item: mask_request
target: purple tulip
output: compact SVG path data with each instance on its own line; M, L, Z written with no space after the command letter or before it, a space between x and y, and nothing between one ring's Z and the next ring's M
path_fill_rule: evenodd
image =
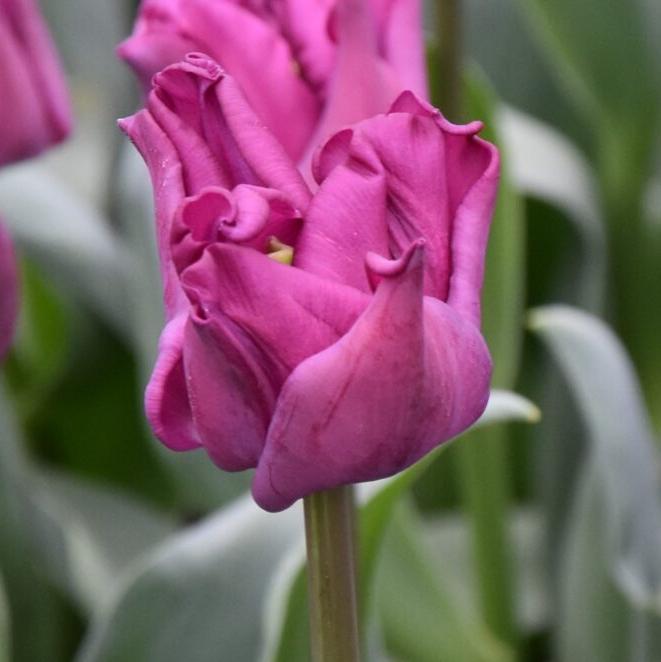
M480 294L487 237L498 179L497 149L476 136L482 124L453 125L411 92L402 93L390 110L336 133L317 153L312 166L319 188L313 195L285 150L255 115L235 81L204 55L193 54L157 75L145 109L120 123L147 161L153 181L167 315L157 362L146 395L147 414L157 437L176 451L204 447L217 466L232 471L257 467L252 490L256 501L267 510L281 510L306 494L342 484L377 479L398 472L471 424L482 413L488 398L491 361L480 331ZM285 244L293 248L293 266L278 262Z
M403 89L410 89L423 97L427 94L419 0L284 0L276 3L262 0L143 0L133 34L117 51L135 69L148 91L152 75L168 65L180 61L187 52L196 51L207 53L238 81L252 107L294 160L309 163L312 149L323 139L342 127L386 110Z
M11 239L5 227L0 223L0 360L4 357L12 340L18 311L18 283L16 259Z
M35 155L66 137L71 129L71 114L67 89L54 46L37 5L33 0L0 0L0 114L0 165L12 162Z

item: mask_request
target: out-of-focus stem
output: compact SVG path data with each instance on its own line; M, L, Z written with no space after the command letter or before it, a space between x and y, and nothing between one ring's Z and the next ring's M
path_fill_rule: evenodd
M466 511L470 517L478 592L484 619L496 635L509 644L514 644L516 638L514 596L511 568L511 547L508 529L509 501L509 489L506 456L506 439L500 432L491 430L478 430L460 443L457 452L461 484ZM463 33L461 0L436 0L438 61L437 66L439 97L438 102L443 113L451 120L458 122L462 120L462 55Z
M460 482L466 511L470 518L477 585L483 618L492 631L504 642L512 645L516 644L516 634L510 534L508 530L509 500L509 490L506 451L506 438L500 429L475 430L459 443L458 452Z
M359 662L360 657L359 646L356 576L355 530L353 490L351 486L337 488L309 495L304 499L310 620L311 649L313 662Z
M461 89L462 83L461 76L462 46L463 42L462 31L461 0L436 0L436 9L437 23L436 28L438 60L438 75L439 105L445 116L452 121L459 122L461 113Z

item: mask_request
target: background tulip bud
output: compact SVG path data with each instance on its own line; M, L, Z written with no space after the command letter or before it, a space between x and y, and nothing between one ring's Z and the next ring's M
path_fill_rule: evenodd
M373 0L333 0L329 2L306 2L287 0L277 3L238 3L231 0L143 0L132 36L119 46L118 52L134 69L147 91L156 72L180 60L190 51L200 51L210 56L238 81L253 108L295 161L304 160L308 164L315 144L344 125L386 110L401 91L410 89L422 96L426 95L426 77L419 0L396 0L386 3Z
M71 113L68 92L55 48L35 0L0 0L0 115L0 165L29 157L60 141L68 135L71 125Z

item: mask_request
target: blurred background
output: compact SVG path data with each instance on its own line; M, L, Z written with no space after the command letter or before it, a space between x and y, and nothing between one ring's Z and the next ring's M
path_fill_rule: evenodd
M484 297L484 329L495 359L494 398L482 425L420 466L361 492L361 607L367 660L410 662L658 662L661 658L661 501L658 466L661 419L661 3L651 0L466 0L463 4L463 118L485 120L485 135L501 148L505 170L490 245ZM250 474L222 474L200 453L173 454L151 438L142 410L142 392L152 367L162 320L160 280L153 239L151 189L143 164L114 124L140 102L136 84L113 50L131 30L136 2L99 0L41 0L67 70L76 108L73 138L44 156L0 170L0 211L17 243L21 263L22 305L18 333L0 380L0 662L202 662L303 661L308 659L301 511L296 507L275 516L263 513L246 497ZM433 93L442 94L437 62L437 15L430 1L425 15Z

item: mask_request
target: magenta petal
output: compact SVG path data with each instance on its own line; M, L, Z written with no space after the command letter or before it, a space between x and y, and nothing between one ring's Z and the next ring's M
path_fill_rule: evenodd
M336 344L299 365L282 388L254 481L253 496L264 509L279 511L306 494L343 484L376 479L401 471L475 419L487 404L490 357L478 331L443 303L422 298L424 241L417 241L394 264L372 255L368 263L383 279L368 309Z
M160 31L148 28L143 31L135 33L117 47L117 55L128 63L137 75L145 94L149 93L153 76L163 68L182 59L186 53L199 50L198 46L190 40L169 31Z
M279 386L298 363L333 343L347 331L366 306L369 298L356 290L279 263L252 249L230 244L215 244L207 247L201 259L182 273L181 279L198 321L213 320L219 324L229 320L234 331L243 333L259 354L259 362L265 360L265 372Z
M318 154L314 165L315 175L321 186L310 207L299 241L296 263L304 269L365 289L367 283L362 265L363 256L367 250L395 258L418 236L427 240L424 293L445 301L450 295L451 282L456 284L452 301L476 319L474 306L482 280L481 268L498 179L498 161L496 148L474 136L481 127L480 123L458 126L449 123L433 108L410 93L403 93L389 114L373 117L333 136Z
M328 87L326 103L308 151L301 162L304 175L309 178L309 167L316 146L340 129L378 113L385 112L396 97L404 89L394 73L379 56L377 28L376 21L368 4L360 0L338 0L333 21L338 43L335 66Z
M184 370L183 357L184 333L187 317L183 314L175 318L166 325L160 337L158 358L145 394L145 406L147 417L156 436L167 446L173 450L180 451L191 450L200 446L200 442L194 426Z
M286 35L290 43L293 55L301 68L304 79L309 82L315 91L322 90L332 71L335 55L335 46L329 36L327 26L329 17L337 0L284 0L284 2L270 4L275 13L282 33Z
M221 108L224 112L224 118L241 153L259 179L258 183L269 188L278 189L290 198L295 206L302 210L306 209L311 197L310 191L293 162L268 128L260 122L243 95L235 81L230 77L226 77L224 84L218 86L216 94ZM251 182L236 182L237 184ZM228 158L232 159L231 153Z
M298 73L291 47L267 11L260 11L258 6L250 8L241 3L226 1L209 2L205 0L151 0L142 3L133 36L121 45L118 52L136 71L143 81L147 81L160 70L182 59L187 52L201 51L210 55L238 81L256 113L276 136L292 159L298 160L306 146L314 129L319 112L319 103L314 93Z
M148 111L144 110L131 117L119 121L120 128L127 134L143 156L151 176L156 216L156 230L167 319L171 319L179 312L187 307L172 260L170 238L176 211L185 194L181 162L177 152L169 139Z
M0 0L0 88L2 95L0 106L0 165L31 156L60 141L69 134L72 119L69 97L64 77L55 48L37 4L32 0Z
M191 407L197 433L208 454L217 465L226 471L240 471L255 466L261 452L266 430L275 399L274 387L269 381L268 369L259 360L259 348L250 344L250 340L231 320L214 316L207 320L188 321L185 334L184 364Z
M353 290L325 282L304 272L278 263L251 249L228 244L217 244L207 248L202 258L182 274L182 280L193 305L195 315L187 330L184 354L189 394L197 429L204 445L215 462L224 469L233 470L256 466L279 390L292 369L301 361L332 343L345 333L366 305L366 297Z
M372 0L373 4L378 5L377 14L381 20L380 31L381 42L380 49L384 58L395 71L403 89L411 90L420 97L424 98L428 97L427 75L425 55L425 40L422 27L421 4L420 0Z
M18 312L19 303L18 296L18 268L12 242L8 232L2 224L0 224L0 360L5 356L13 338Z
M270 239L274 237L280 241L291 246L295 244L301 221L301 214L284 194L276 190L247 185L239 185L232 192L217 186L204 188L198 195L186 198L178 210L172 236L172 253L177 271L181 271L198 260L207 245L219 241L223 241L250 246L263 253L267 251Z
M200 40L200 48L214 57L238 82L256 113L284 147L288 155L295 161L300 158L313 132L319 113L318 100L296 71L291 50L287 42L274 26L232 2L188 1L190 6L187 10L187 22L190 32Z

